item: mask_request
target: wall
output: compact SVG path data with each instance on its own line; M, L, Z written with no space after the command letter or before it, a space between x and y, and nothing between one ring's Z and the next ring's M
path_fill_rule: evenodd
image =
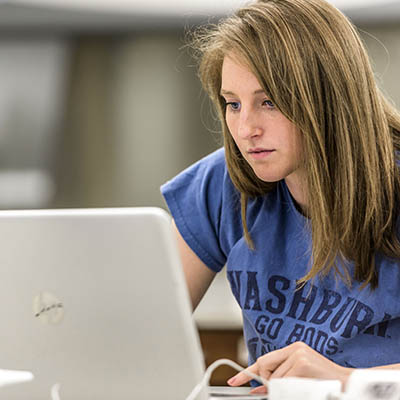
M219 135L209 132L208 128L215 126L210 120L208 114L208 102L201 90L189 57L179 49L182 45L181 31L168 31L156 33L150 32L126 36L82 37L77 43L72 64L72 70L66 122L60 153L60 162L58 166L58 190L54 203L55 207L98 206L137 206L141 205L164 206L163 201L159 193L159 186L194 161L220 146Z
M400 65L400 20L398 24L364 25L360 25L360 32L369 53L376 76L377 82L386 95L400 108L400 81L399 77Z
M183 36L180 30L161 31L146 31L117 36L84 36L79 38L72 53L71 78L63 137L58 150L57 183L57 194L51 206L60 207L129 206L165 206L158 190L161 184L194 161L221 145L220 134L213 132L219 127L210 114L208 101L201 90L193 63L186 52L180 49L183 44ZM400 24L360 25L360 32L370 54L378 82L386 94L399 106L400 102L400 80L397 75L400 68Z

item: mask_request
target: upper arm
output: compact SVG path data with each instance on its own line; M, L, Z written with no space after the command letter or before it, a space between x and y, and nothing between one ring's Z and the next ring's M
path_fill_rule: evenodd
M176 226L173 220L173 228L177 240L178 248L183 268L185 278L191 300L193 311L194 311L216 275L216 273L206 266L202 260L198 257L185 241Z

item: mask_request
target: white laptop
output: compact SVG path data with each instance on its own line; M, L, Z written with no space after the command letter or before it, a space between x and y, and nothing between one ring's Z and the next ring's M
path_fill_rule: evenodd
M51 399L51 389L61 400L156 400L184 400L203 375L204 362L185 287L168 215L159 208L121 208L117 209L90 209L11 211L0 211L0 321L0 369L32 371L34 381L0 388L0 399L37 400ZM55 392L56 383L60 389Z

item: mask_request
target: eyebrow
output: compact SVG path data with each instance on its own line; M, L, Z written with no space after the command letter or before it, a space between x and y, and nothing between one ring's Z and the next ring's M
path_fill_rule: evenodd
M233 92L224 90L225 89L221 89L221 90L220 94L223 95L232 95L236 96L237 95ZM253 92L254 95L261 94L265 94L265 91L262 89L258 89Z

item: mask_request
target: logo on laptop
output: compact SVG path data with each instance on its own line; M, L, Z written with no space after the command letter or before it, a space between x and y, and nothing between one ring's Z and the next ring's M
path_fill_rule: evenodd
M64 307L61 301L55 296L52 293L43 291L36 296L33 301L33 308L34 316L40 320L43 323L47 325L55 325L59 324L62 320L64 315Z

